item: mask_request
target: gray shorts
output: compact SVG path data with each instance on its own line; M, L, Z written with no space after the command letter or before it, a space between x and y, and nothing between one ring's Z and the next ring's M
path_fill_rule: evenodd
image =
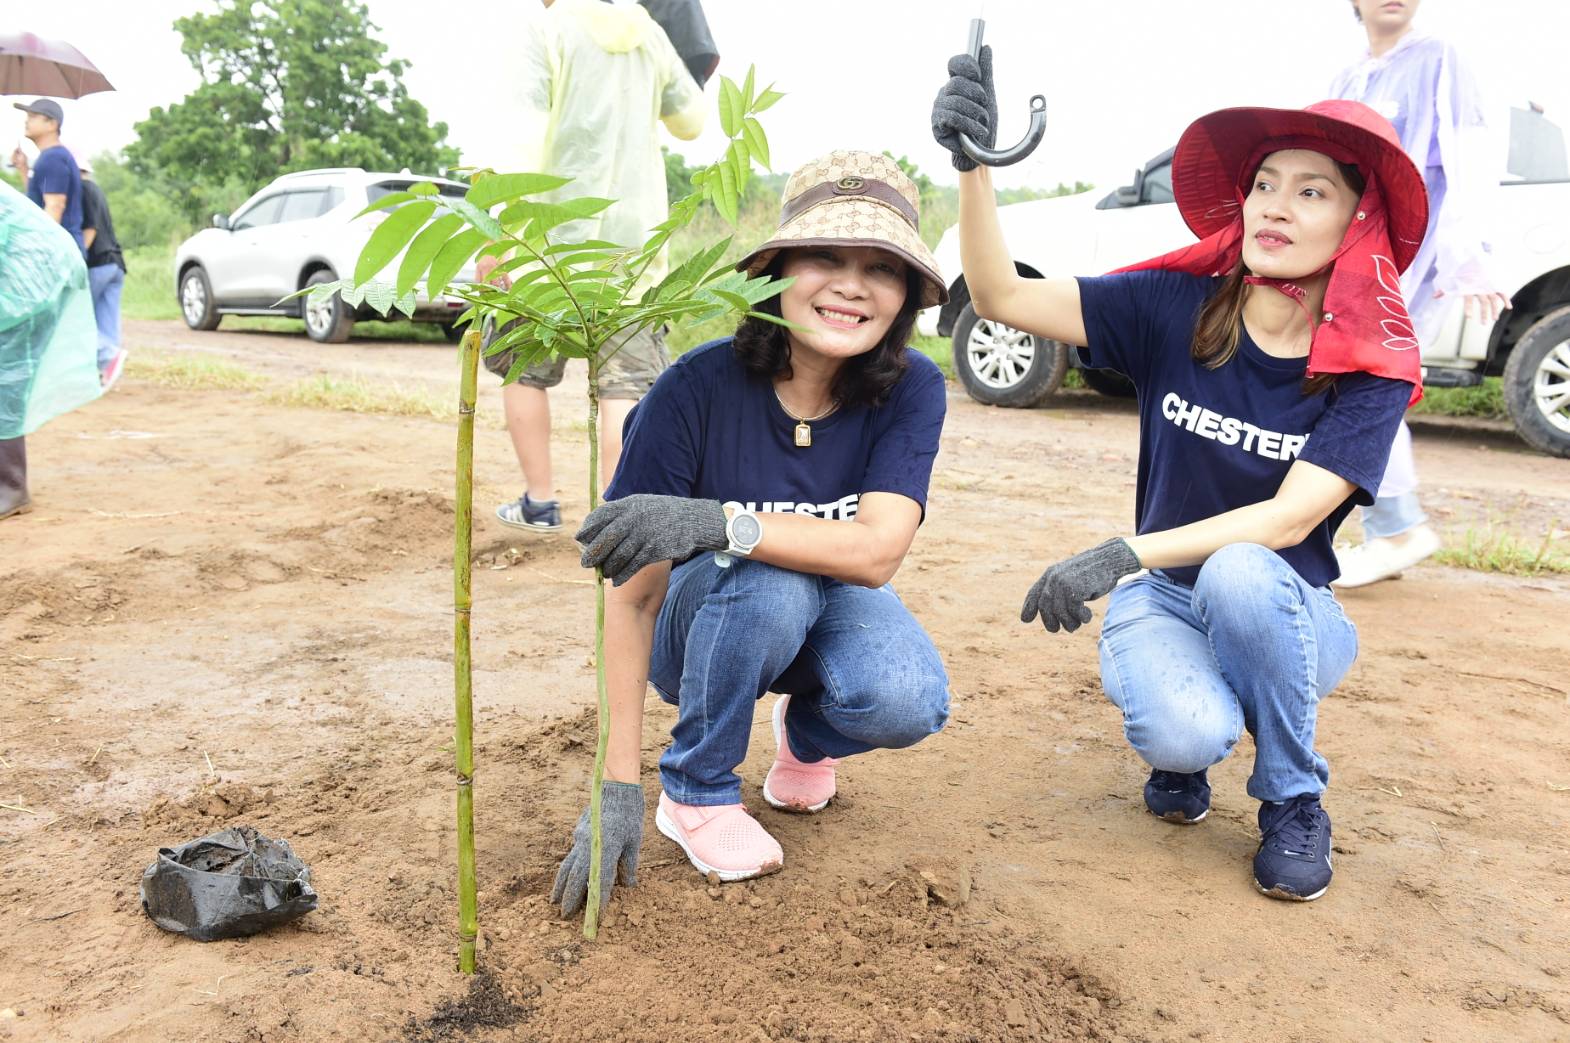
M602 351L602 356L608 355L601 367L599 378L599 394L602 399L642 399L669 363L662 330L645 329L619 338ZM522 385L543 389L554 387L563 380L567 359L559 357L540 361L524 370L517 382ZM487 370L505 379L512 366L515 356L510 350L493 356L482 356ZM496 336L513 328L513 323L507 323L494 336L488 328L484 343L487 348Z

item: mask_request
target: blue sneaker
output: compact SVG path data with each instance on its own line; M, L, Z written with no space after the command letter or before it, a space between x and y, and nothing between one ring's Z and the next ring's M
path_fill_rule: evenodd
M534 501L526 493L516 501L508 502L497 507L495 513L501 523L510 527L540 532L555 532L561 528L561 516L558 500Z
M1295 901L1312 901L1325 893L1332 879L1330 818L1321 806L1318 794L1304 794L1280 803L1262 802L1258 817L1262 838L1254 863L1255 884L1261 892L1271 897Z
M1210 809L1211 790L1204 770L1194 773L1188 773L1154 770L1144 788L1144 797L1147 808L1153 815L1166 821L1186 825L1196 824L1206 817Z

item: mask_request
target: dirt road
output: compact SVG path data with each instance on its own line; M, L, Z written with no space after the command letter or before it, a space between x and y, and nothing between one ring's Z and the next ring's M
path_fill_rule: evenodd
M1298 906L1259 897L1250 885L1255 806L1242 791L1253 753L1248 741L1212 773L1216 811L1201 828L1175 829L1143 813L1142 770L1097 682L1094 631L1052 636L1017 623L1017 601L1043 565L1128 527L1132 510L1136 418L1128 406L1084 394L1028 413L983 409L954 391L928 519L896 584L940 644L953 681L953 722L911 751L857 757L841 769L841 799L816 818L779 816L756 793L773 752L762 705L745 796L787 850L783 873L712 891L649 825L639 887L616 900L598 944L553 918L543 895L585 796L592 744L591 593L567 536L530 539L497 526L489 507L518 493L504 431L479 430L475 593L479 859L485 976L471 986L454 972L450 741L450 426L437 421L278 407L257 392L167 390L134 379L29 439L36 511L0 524L0 1002L0 1040L1148 1040L1570 1040L1570 583L1431 567L1343 598L1364 642L1351 676L1321 709L1321 748L1331 760L1337 881L1325 900ZM138 877L159 848L242 821L289 840L313 867L322 907L299 923L246 941L200 944L158 931L137 907ZM1570 463L1529 454L1492 429L1427 423L1417 431L1419 461L1441 524L1454 533L1495 520L1538 535L1570 515ZM451 349L370 341L327 347L284 334L192 333L174 323L130 323L133 353L225 357L282 383L320 371L451 389ZM558 458L569 525L582 517L580 380L557 400ZM644 758L652 770L673 712L651 698Z

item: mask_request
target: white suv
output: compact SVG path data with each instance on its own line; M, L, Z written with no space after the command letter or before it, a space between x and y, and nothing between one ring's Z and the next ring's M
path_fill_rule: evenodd
M1536 450L1570 457L1570 178L1562 132L1535 110L1512 111L1510 168L1514 174L1494 195L1486 222L1497 267L1513 300L1513 308L1494 324L1466 319L1457 301L1434 343L1423 345L1424 381L1430 387L1476 385L1486 376L1503 376L1505 405L1520 436ZM1104 272L1159 255L1192 238L1172 201L1171 149L1155 157L1137 172L1133 183L1098 199L1089 193L1014 204L999 209L1002 225L1020 273L1029 277ZM1059 387L1070 365L1079 365L1078 354L1065 346L976 317L962 274L951 287L949 304L922 312L917 328L926 335L952 335L954 370L969 394L983 403L1017 407L1035 406ZM1087 369L1081 373L1089 387L1108 395L1132 396L1132 387L1119 373ZM942 271L960 272L957 226L946 232L935 253Z
M185 321L192 329L213 330L224 314L302 317L308 335L316 341L337 343L347 340L355 320L383 318L375 311L353 309L337 296L319 303L307 303L308 298L281 299L303 287L351 275L357 259L374 226L387 215L383 210L354 221L354 217L369 203L419 182L435 183L443 195L462 197L469 187L456 181L403 173L369 173L356 167L295 172L278 178L251 197L231 215L214 215L212 228L202 230L183 242L175 253L174 270L178 301ZM456 298L427 299L422 284L418 289L414 320L440 323L451 338L457 337L454 320L468 305ZM475 276L472 265L459 273L454 282L470 281Z

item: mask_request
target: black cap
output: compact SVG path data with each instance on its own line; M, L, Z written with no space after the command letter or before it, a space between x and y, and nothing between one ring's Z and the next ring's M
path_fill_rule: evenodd
M63 111L61 107L56 101L46 98L41 98L27 104L18 102L13 103L15 108L26 112L38 114L54 120L59 125L63 125Z

